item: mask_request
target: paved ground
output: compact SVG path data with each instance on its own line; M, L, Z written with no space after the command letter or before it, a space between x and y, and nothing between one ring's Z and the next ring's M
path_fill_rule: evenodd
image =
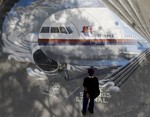
M2 44L0 39L0 117L82 117L81 111L82 107L82 89L83 91L82 83L83 79L72 80L68 81L63 78L64 74L60 73L55 79L50 75L48 79L42 80L38 80L29 76L26 71L26 68L34 65L24 63L20 63L13 61L8 61L7 54L3 53L1 48ZM150 57L142 64L141 64L139 68L135 71L121 88L121 92L117 93L111 92L105 92L101 89L101 94L95 101L95 112L92 116L90 113L86 113L86 117L149 117L150 111L150 95L149 91L150 87L150 71L149 73L150 65ZM105 78L105 74L99 77L99 79Z
M58 75L56 78L51 78L43 80L38 80L34 79L27 74L26 69L30 64L23 63L19 63L14 61L7 61L7 54L4 54L1 49L0 54L0 117L82 117L81 111L82 107L82 83L83 79L79 79L75 80L67 81L63 78L63 74ZM150 65L148 61L150 61L150 56L131 76L127 81L121 88L121 92L117 93L111 92L102 92L100 97L96 100L95 105L95 112L92 116L90 113L87 113L86 117L149 117L150 111L150 95L149 91L150 87L150 75L149 68L150 70ZM100 79L106 75L98 77Z

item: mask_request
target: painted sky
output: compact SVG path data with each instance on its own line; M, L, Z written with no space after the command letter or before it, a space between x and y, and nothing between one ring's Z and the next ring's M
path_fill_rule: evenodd
M51 2L58 3L56 4L61 4L62 9L63 8L66 7L64 8L73 7L88 7L86 6L90 7L89 6L93 7L98 6L103 6L99 1L95 0L85 0L87 1L83 0L46 0L45 1L45 2L42 1L44 1L45 0L25 0L21 0L16 4L19 6L25 6L30 5L35 3L32 2L41 2L45 5L47 5Z

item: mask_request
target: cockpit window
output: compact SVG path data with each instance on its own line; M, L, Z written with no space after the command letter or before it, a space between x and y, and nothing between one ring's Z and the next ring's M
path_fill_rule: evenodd
M51 27L51 33L59 33L59 31L58 27Z
M60 28L60 32L63 33L67 34L67 32L65 28L63 27L58 27Z
M41 32L42 33L49 33L49 27L42 27Z
M70 27L66 27L67 30L69 34L73 33L72 29Z

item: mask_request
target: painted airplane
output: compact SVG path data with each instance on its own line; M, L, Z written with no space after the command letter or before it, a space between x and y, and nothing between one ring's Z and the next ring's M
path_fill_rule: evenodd
M68 9L56 12L48 17L43 23L40 30L39 34L38 43L40 49L34 52L33 57L36 64L42 69L49 72L54 72L58 70L61 64L65 65L66 64L80 65L93 66L95 61L110 60L115 59L122 56L130 59L131 58L139 54L142 51L138 48L144 43L141 40L144 38L130 28L124 23L116 16L110 11L106 8L75 8L73 9Z

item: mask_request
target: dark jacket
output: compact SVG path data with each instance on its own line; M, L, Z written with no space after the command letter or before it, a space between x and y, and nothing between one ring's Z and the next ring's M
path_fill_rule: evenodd
M99 85L98 78L93 76L91 77L93 78L90 78L91 76L84 78L83 86L87 89L87 91L83 93L88 93L90 97L90 98L94 98L95 99L100 93L99 89Z

